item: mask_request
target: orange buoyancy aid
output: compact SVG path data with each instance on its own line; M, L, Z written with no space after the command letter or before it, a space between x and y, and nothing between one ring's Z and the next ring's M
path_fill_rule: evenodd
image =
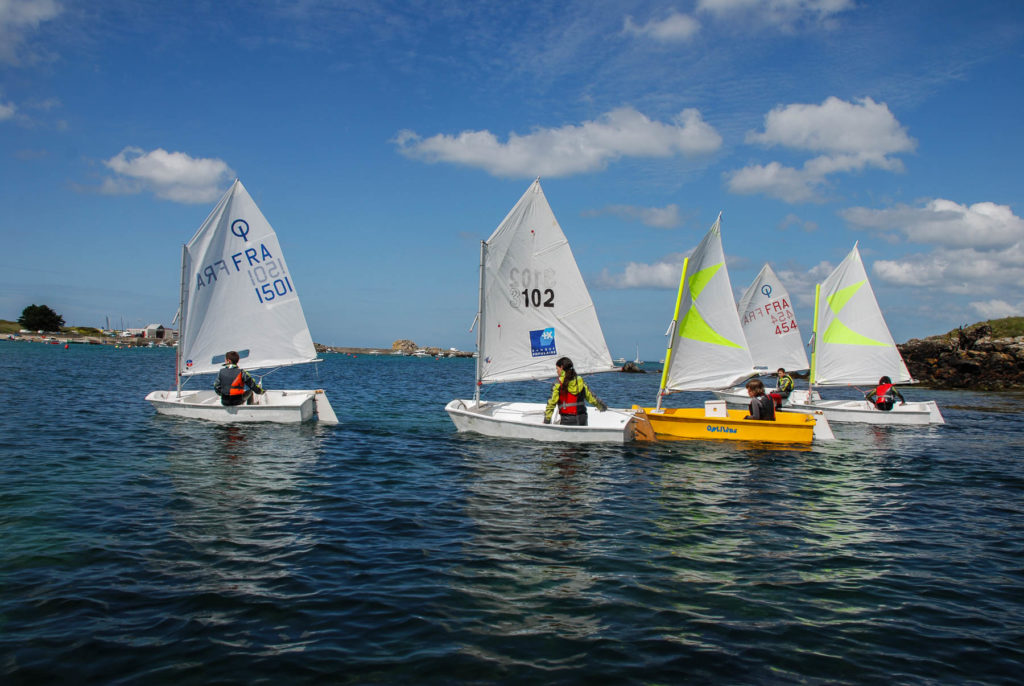
M229 396L235 396L242 395L246 392L246 387L243 370L239 369L237 375L230 385L229 392Z

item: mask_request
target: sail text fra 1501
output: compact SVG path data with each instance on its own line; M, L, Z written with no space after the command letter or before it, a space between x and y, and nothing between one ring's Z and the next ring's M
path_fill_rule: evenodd
M177 389L169 391L153 391L145 397L160 414L226 423L257 422L299 423L318 417L322 423L337 423L337 418L323 390L272 390L254 397L253 405L224 406L214 390L182 390L182 377L218 372L227 350L239 351L241 367L248 369L278 367L316 361L316 353L295 288L273 229L237 179L183 250L176 369Z

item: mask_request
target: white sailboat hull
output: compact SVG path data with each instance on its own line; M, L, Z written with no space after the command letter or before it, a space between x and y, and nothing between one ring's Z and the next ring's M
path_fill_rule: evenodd
M737 386L723 390L716 390L712 392L718 399L726 401L728 405L747 407L751 401L745 386ZM817 391L813 391L813 398L820 401L820 396ZM765 391L768 394L775 392L776 388L766 388ZM783 401L783 407L787 407L789 403L789 397Z
M889 411L878 410L871 402L864 400L807 400L807 391L793 391L785 408L790 411L803 412L821 411L831 423L863 423L877 425L897 425L916 426L934 424L945 424L944 420L935 401L898 403Z
M222 423L239 423L266 422L292 424L310 421L317 417L324 423L337 424L338 420L324 392L319 390L267 390L264 394L253 396L254 405L225 406L221 404L220 396L212 390L179 391L152 391L145 397L159 414Z
M457 399L450 402L445 408L459 432L472 432L494 437L581 443L625 443L634 439L635 418L632 412L624 410L588 411L588 426L559 425L556 420L550 424L543 424L545 403L505 402L479 402Z

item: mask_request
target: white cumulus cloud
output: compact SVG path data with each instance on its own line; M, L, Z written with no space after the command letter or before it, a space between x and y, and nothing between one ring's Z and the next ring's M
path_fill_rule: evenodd
M206 203L216 200L235 174L226 163L218 159L194 158L183 152L169 152L160 148L147 152L135 147L126 147L120 153L103 163L116 174L104 180L101 191L110 194L133 194L149 191L162 198L183 203Z
M776 107L765 116L764 132L749 132L746 141L767 146L777 145L816 152L883 157L888 154L911 151L917 146L884 103L877 103L871 98L864 98L855 103L847 102L832 96L819 105L798 104Z
M854 227L901 234L909 242L944 246L952 248L972 248L976 250L1002 250L1024 241L1024 219L1015 215L1009 206L988 202L980 202L969 206L944 199L931 199L921 207L899 206L887 209L872 209L861 207L848 208L839 214Z
M683 42L688 41L700 31L700 23L691 16L672 11L664 20L652 20L641 26L636 24L631 16L627 16L624 20L623 32L633 36L650 38L658 42L668 43L673 42Z
M63 7L55 0L0 0L0 62L15 65L20 62L19 50L29 34L37 29L39 25L56 17L61 13Z
M685 254L671 254L652 264L629 262L621 273L613 274L607 269L603 269L596 283L600 287L618 289L643 288L677 288L680 280Z
M15 114L16 110L16 106L11 103L4 103L0 102L0 121L2 121L13 118Z
M721 146L722 138L713 127L704 122L697 109L685 109L669 123L654 121L632 108L626 107L611 111L592 121L557 128L537 129L526 135L511 133L504 143L489 131L465 131L457 135L438 134L426 139L409 130L402 130L393 141L402 155L430 163L445 162L480 168L495 176L533 178L538 176L557 177L590 172L605 168L609 162L624 157L669 157L675 155L699 155L713 152Z
M1010 304L1003 300L999 299L992 299L994 300L970 302L970 306L979 316L985 319L998 319L1006 317L1024 315L1024 300L1020 301L1015 305Z
M1024 244L1019 242L1008 248L998 251L981 251L971 248L952 248L940 247L930 252L913 254L897 259L876 261L873 266L874 273L883 281L894 285L923 288L950 294L979 296L990 295L1005 299L1024 299Z
M748 132L746 142L771 148L778 146L801 152L819 153L798 169L776 162L749 165L726 175L729 189L738 194L762 193L792 203L798 203L818 200L831 174L858 171L870 166L892 171L903 171L902 161L893 155L914 151L916 144L885 104L867 97L851 103L830 96L822 104L792 104L775 108L765 116L763 132Z
M801 23L810 22L827 22L840 13L855 8L854 0L698 0L697 11L710 14L721 20L753 20L760 24L790 29Z

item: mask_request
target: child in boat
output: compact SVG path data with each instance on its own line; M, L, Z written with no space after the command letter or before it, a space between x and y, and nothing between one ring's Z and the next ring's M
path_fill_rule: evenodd
M890 377L882 375L876 388L865 395L866 400L873 403L878 410L889 411L894 407L897 397L904 406L906 403L904 398L892 384Z
M794 388L794 381L792 377L786 373L785 369L780 367L777 371L777 377L778 379L776 391L767 395L774 401L775 409L781 409L783 403L790 395Z
M586 400L590 402L601 412L606 410L607 406L593 394L583 379L576 374L571 359L562 356L556 363L559 379L553 386L551 395L545 410L544 424L551 423L553 413L557 404L560 417L559 424L566 425L587 426Z
M237 367L240 359L239 353L235 351L228 351L225 355L225 362L214 384L214 391L221 396L222 405L231 406L246 404L252 404L252 397L254 392L259 395L265 392L258 382L247 372Z
M775 421L775 411L773 399L766 395L763 382L758 379L753 379L747 382L746 386L748 394L751 398L749 406L749 413L744 419L771 421Z

